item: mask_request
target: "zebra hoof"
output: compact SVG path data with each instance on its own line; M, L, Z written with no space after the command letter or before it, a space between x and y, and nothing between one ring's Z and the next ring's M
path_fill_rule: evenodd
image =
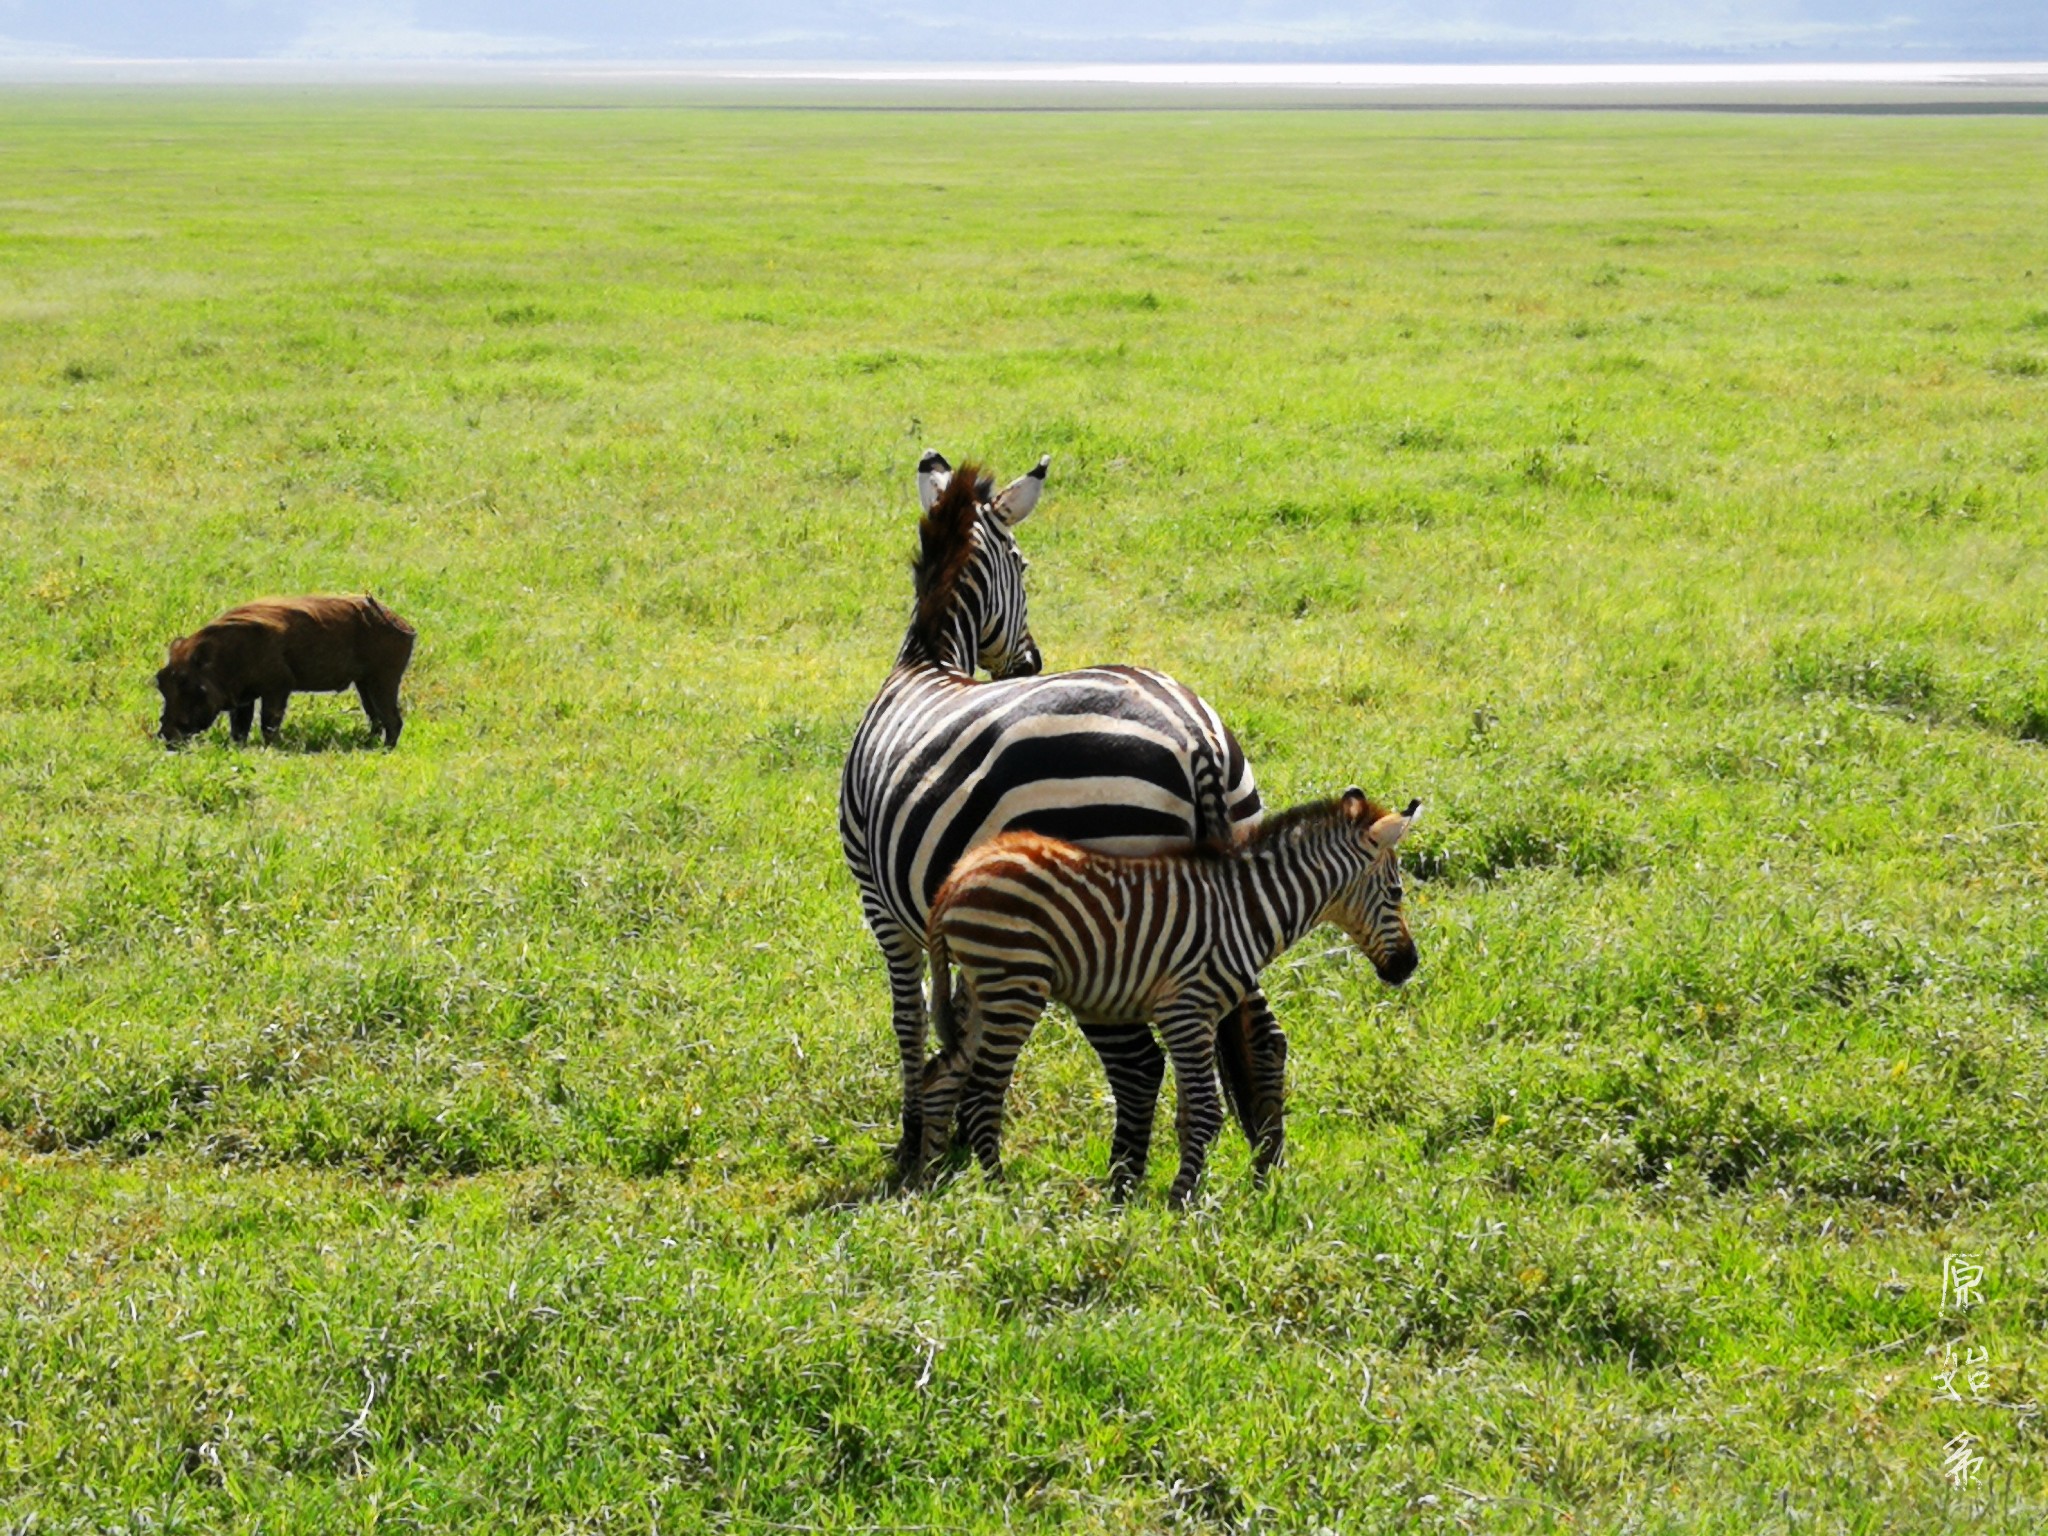
M919 1175L927 1182L938 1172L954 1161L949 1145L940 1133L927 1133L919 1162Z
M892 1152L892 1163L897 1181L904 1186L913 1185L921 1177L925 1161L923 1153L923 1139L921 1134L914 1140L907 1134Z
M1252 1170L1255 1186L1263 1187L1272 1171L1282 1163L1285 1151L1284 1138L1277 1134L1262 1138L1254 1154Z

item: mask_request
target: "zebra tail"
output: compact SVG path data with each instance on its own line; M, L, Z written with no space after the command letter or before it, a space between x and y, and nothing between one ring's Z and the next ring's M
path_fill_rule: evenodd
M930 1014L941 1054L951 1054L961 1042L953 1007L950 953L943 937L935 932L929 936L929 951L931 970L930 995Z
M1234 844L1235 836L1227 800L1223 768L1207 741L1197 738L1190 751L1190 768L1194 805L1194 839L1197 846L1226 851Z
M1250 1004L1242 1002L1218 1018L1215 1057L1226 1101L1250 1141L1256 1146L1258 1137L1255 1124L1254 1093L1250 1040Z

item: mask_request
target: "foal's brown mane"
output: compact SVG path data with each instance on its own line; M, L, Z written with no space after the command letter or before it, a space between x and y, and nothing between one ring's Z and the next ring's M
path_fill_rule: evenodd
M984 477L978 464L964 463L954 473L919 525L920 549L912 563L916 604L910 631L926 652L936 657L943 646L947 618L953 608L957 584L971 557L982 504L993 491L993 479Z
M1340 795L1287 808L1263 820L1241 846L1250 848L1285 835L1296 828L1324 822L1334 822L1344 819L1344 797ZM1368 827L1388 813L1387 809L1367 798L1365 813L1358 824Z

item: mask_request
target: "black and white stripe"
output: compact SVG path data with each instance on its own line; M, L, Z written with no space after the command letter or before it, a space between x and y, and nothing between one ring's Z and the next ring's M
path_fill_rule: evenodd
M926 1074L926 1157L934 1155L958 1100L963 1133L990 1173L998 1171L1002 1103L1018 1054L1047 1003L1064 1002L1080 1017L1157 1027L1174 1067L1180 1109L1181 1159L1170 1197L1180 1203L1192 1193L1222 1119L1213 1062L1217 1021L1242 1002L1269 963L1321 921L1336 922L1365 951L1383 978L1398 985L1415 970L1416 951L1404 917L1396 847L1420 804L1388 813L1355 788L1336 800L1296 808L1273 819L1242 844L1136 858L1091 853L1067 842L1023 832L1006 834L975 850L957 865L933 904L926 934L933 966L933 1012L945 1053ZM1144 1149L1119 1146L1112 1153L1112 1185L1123 1190L1144 1173ZM967 1007L959 1018L952 1002L948 963L958 965Z
M925 1140L921 1090L927 1022L922 984L926 917L939 887L963 853L1009 829L1027 829L1109 851L1140 853L1185 846L1194 837L1228 837L1256 824L1262 810L1253 775L1236 740L1207 702L1168 676L1134 667L1110 666L1043 675L1024 609L1024 568L1013 530L1036 504L1047 461L997 494L971 465L955 471L935 452L920 463L920 498L929 494L916 564L917 608L894 667L857 729L842 779L840 830L866 918L887 962L904 1092L902 1167L914 1167ZM1104 1063L1117 1105L1119 1144L1138 1134L1130 1109L1143 1102L1145 1138L1164 1063L1150 1030L1078 1016ZM1262 1131L1262 1165L1280 1150L1279 1096L1285 1041L1256 990L1234 1030L1252 1064L1235 1095L1248 1128ZM1194 762L1202 755L1218 767L1226 825L1198 826ZM1259 1110L1251 1108L1251 1091L1263 1087Z

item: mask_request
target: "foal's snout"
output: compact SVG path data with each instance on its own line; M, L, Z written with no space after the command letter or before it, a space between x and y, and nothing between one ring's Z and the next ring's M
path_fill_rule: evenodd
M1383 981L1391 985L1401 985L1416 971L1419 961L1418 953L1412 940L1398 946L1384 959L1374 958L1375 968Z

